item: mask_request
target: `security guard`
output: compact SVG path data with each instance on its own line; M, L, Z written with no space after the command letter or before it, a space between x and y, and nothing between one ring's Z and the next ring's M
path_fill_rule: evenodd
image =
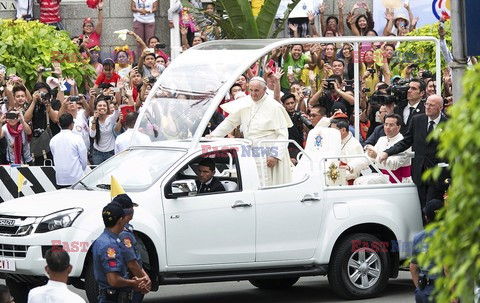
M132 279L128 279L128 269L123 254L123 246L119 236L128 220L126 216L133 212L126 211L117 203L110 203L102 210L102 215L105 227L104 231L93 244L93 255L94 275L99 287L99 303L123 303L130 302L133 293L132 289L139 290L145 287L146 283L146 278L139 279L135 277Z
M432 263L428 268L421 268L417 263L416 257L422 252L426 252L428 248L426 241L429 237L433 236L434 230L428 233L424 230L414 236L413 245L413 258L410 264L410 270L413 282L416 288L415 293L415 299L416 303L435 303L435 299L431 295L435 287L434 283L437 277L429 272L433 265ZM443 200L431 199L422 210L425 217L427 224L435 220L435 214L439 209L443 207Z
M124 258L127 262L127 266L132 276L135 276L140 278L145 277L147 278L147 289L141 292L135 291L133 295L132 303L137 303L142 302L144 294L145 294L150 290L151 282L149 277L142 267L142 261L136 238L133 232L134 228L129 222L133 219L134 207L139 206L133 202L127 194L118 194L112 201L121 205L125 212L132 213L126 216L127 222L122 232L120 233L119 237L124 246Z

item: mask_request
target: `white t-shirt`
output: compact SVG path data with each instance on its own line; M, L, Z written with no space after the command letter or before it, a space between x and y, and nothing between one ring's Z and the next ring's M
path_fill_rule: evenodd
M131 146L138 145L142 145L146 144L151 143L151 142L150 138L146 135L140 132L136 133L133 141L132 142L132 137L134 133L133 129L129 127L129 129L117 137L115 141L115 154L127 149Z
M85 110L81 110L77 112L76 118L74 118L74 127L72 131L72 132L81 136L85 145L87 149L88 150L90 146L89 133L89 126L87 117L85 115Z
M87 150L81 137L71 131L68 129L66 130L61 130L61 132L55 135L50 141L50 148L55 162L56 180L57 185L65 186L66 185L71 185L77 181L83 176L87 163Z
M133 12L134 21L137 21L143 23L151 23L155 22L155 14L153 13L142 15L140 13L136 12L134 14ZM153 4L158 0L131 0L135 2L135 7L138 9L146 9L146 10L151 12L153 9Z
M16 0L17 4L17 9L16 18L21 18L22 16L30 14L33 18L32 11L33 7L32 0Z
M43 286L34 288L29 292L28 297L28 303L43 303L47 302L52 303L60 302L79 303L85 303L85 301L78 295L70 291L65 283L49 280L47 284Z
M103 152L108 152L114 150L115 144L115 140L114 129L115 125L120 113L121 112L117 109L110 115L106 118L104 122L99 124L94 127L100 127L100 139L98 143L95 140L93 146L96 150ZM96 132L90 128L89 129L90 137L95 138ZM90 126L94 118L92 116L90 120Z

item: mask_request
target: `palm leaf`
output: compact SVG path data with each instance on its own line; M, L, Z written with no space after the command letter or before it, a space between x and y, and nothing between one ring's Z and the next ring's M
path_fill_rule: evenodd
M237 38L250 38L254 39L259 37L257 26L249 2L244 0L219 0L228 15L229 21L236 30L237 34L238 34Z
M280 4L281 0L266 0L262 7L260 12L256 19L256 22L259 34L259 38L264 39L269 38L270 31L274 22L276 13Z

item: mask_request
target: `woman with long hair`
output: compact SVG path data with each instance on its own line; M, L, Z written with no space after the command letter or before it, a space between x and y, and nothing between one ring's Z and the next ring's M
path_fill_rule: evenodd
M94 165L98 165L114 155L115 137L113 130L114 127L119 115L118 105L114 99L111 100L114 105L114 111L110 113L109 102L110 96L106 96L100 95L94 103L94 114L90 121L90 130L89 128L90 137L94 139L92 154L92 161Z

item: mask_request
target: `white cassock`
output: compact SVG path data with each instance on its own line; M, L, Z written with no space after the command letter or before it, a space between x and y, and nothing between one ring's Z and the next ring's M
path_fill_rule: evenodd
M373 163L380 169L386 169L390 170L396 175L400 182L404 181L411 175L405 176L404 172L396 170L405 167L409 167L411 164L411 158L406 155L406 153L411 152L411 147L405 153L398 155L393 155L388 157L385 163L378 162L378 155L395 144L403 139L403 135L399 132L397 135L391 138L384 136L380 137L374 147L377 154L377 159L370 158ZM367 176L363 176L355 180L355 184L361 185L366 184L380 184L387 183L387 179L389 179L389 175L386 175L385 178L376 174L372 174ZM394 182L391 180L392 184Z
M346 156L363 155L364 152L362 147L358 140L349 132L346 138L342 139L341 144L341 149L340 156ZM359 176L361 171L360 167L366 163L368 167L368 160L361 158L341 158L340 161L346 164L353 170L351 172L347 171L346 176L348 180L353 180Z
M290 183L292 179L291 172L290 160L287 147L289 142L270 143L259 145L259 141L264 140L288 140L288 128L294 126L288 114L282 105L266 94L259 101L255 102L248 96L225 104L221 108L230 114L211 134L212 137L224 137L239 125L241 125L245 139L252 140L252 148L271 147L270 155L278 160L275 166L271 168L267 167L266 156L255 157L261 183L267 186L273 185Z

